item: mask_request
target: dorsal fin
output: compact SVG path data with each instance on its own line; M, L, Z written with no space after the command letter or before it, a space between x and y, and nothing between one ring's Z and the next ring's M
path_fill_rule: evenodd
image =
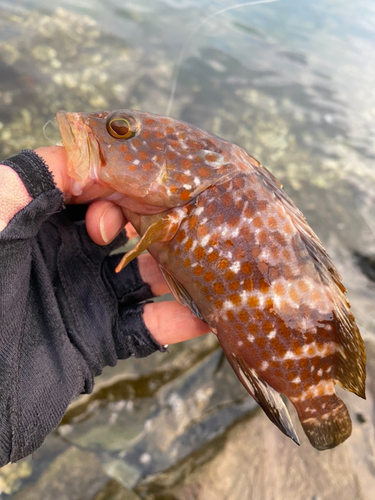
M366 359L364 344L350 309L350 305L345 295L346 290L341 281L341 277L314 231L310 228L301 212L281 188L272 174L261 165L254 169L264 184L272 190L276 198L283 206L289 216L309 254L322 281L329 289L334 306L333 314L334 318L334 326L337 332L342 350L337 356L337 365L335 371L335 378L341 386L365 399Z

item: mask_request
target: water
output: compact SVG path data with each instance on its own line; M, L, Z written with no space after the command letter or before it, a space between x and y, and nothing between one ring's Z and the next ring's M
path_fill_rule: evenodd
M244 147L278 177L324 243L342 276L364 338L371 338L375 328L374 302L375 236L375 148L375 4L370 0L319 0L312 2L285 0L231 11L211 19L192 38L181 64L171 116L190 122ZM102 1L97 0L11 1L0 1L0 158L7 157L22 148L48 145L41 128L60 109L83 111L97 109L134 108L165 114L176 62L186 40L204 18L235 3L228 0ZM224 445L222 441L238 418L253 418L252 405L226 365L219 362L215 341L209 337L171 348L170 356L153 356L145 361L127 361L105 371L93 396L80 399L73 405L60 429L46 443L33 461L26 460L16 479L6 479L10 496L38 480L53 462L70 450L71 443L95 454L108 475L146 494L151 475L173 470L170 476L176 484L203 459L208 460ZM48 134L54 137L55 131L49 127Z

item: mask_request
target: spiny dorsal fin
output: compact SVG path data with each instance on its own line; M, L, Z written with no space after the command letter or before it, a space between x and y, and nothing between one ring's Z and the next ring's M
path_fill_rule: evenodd
M365 399L366 358L364 345L360 333L350 309L350 305L345 295L346 290L341 281L341 277L314 231L310 228L301 212L287 195L283 192L272 174L263 165L254 169L263 181L273 192L288 214L309 254L322 281L329 289L334 306L333 314L335 326L342 350L342 354L338 353L335 378L343 388L352 392Z

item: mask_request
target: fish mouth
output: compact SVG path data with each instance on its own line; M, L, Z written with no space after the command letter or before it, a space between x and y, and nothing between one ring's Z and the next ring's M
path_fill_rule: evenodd
M68 113L62 110L57 112L56 118L62 141L67 153L68 162L67 167L68 175L77 182L75 187L77 191L82 190L89 181L98 179L101 164L99 146L89 126L80 113ZM78 192L73 194L79 194Z

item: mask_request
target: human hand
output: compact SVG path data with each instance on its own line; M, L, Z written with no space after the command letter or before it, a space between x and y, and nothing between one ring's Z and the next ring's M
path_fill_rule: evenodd
M210 330L208 326L193 315L189 309L175 302L160 302L146 304L144 308L144 322L156 341L162 345L175 343L208 333ZM107 200L99 200L91 202L87 210L85 220L87 232L93 241L99 245L105 245L111 242L121 231L127 223L121 207ZM21 180L13 170L6 166L2 166L0 172L3 181L0 187L0 232L14 215L32 200ZM67 162L65 148L55 146L51 147L38 148L36 152L46 163L53 174L56 185L62 192L67 193L70 180L67 173ZM169 292L169 289L155 261L148 253L140 256L138 260L140 273L144 282L149 284L154 295L159 296ZM134 229L128 226L127 231L130 236L135 234Z

